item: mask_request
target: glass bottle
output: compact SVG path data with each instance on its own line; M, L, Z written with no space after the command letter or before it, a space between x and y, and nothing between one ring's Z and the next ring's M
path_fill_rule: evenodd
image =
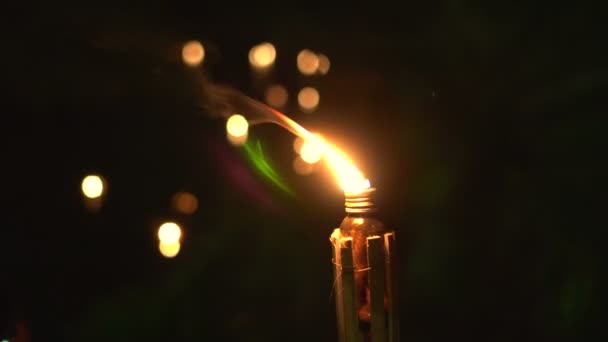
M368 283L368 278L367 237L371 236L384 234L386 231L385 225L379 220L375 216L377 209L373 200L373 196L375 193L375 188L369 188L362 192L358 193L345 193L345 210L347 215L343 220L340 226L340 232L342 237L351 237L353 241L353 262L355 270L355 283L357 307L357 311L360 327L364 333L369 331L371 320L370 295Z

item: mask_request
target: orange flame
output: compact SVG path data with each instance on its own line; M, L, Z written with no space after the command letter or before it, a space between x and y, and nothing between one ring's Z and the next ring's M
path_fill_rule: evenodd
M336 177L339 185L346 194L357 194L371 187L370 182L347 155L337 148L324 140L319 136L315 135L279 111L258 101L252 99L238 92L226 87L218 86L210 86L211 101L223 104L230 103L228 110L223 107L224 115L228 116L234 113L233 107L240 108L251 116L247 120L249 126L262 123L273 123L278 124L317 148L321 150L321 154L323 158Z
M354 164L352 160L341 150L327 142L321 137L312 133L285 115L278 111L268 107L267 109L271 111L276 117L281 125L287 128L293 133L299 136L313 145L319 147L320 153L333 173L343 191L349 194L354 194L362 192L371 187L370 181L364 175Z

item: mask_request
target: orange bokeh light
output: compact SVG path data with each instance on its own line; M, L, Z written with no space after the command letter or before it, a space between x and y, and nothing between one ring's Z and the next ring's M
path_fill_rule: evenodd
M181 213L186 214L193 214L198 208L198 202L197 198L193 194L186 192L179 192L174 195L172 199L173 206L175 210Z
M265 101L271 106L276 108L280 108L286 105L288 98L288 93L285 87L281 85L276 84L268 87L265 93Z
M302 88L298 94L298 103L300 107L303 111L310 112L314 111L319 105L320 97L319 92L314 88L310 87Z
M182 58L185 64L189 66L195 66L199 65L203 62L205 55L205 51L203 45L198 41L190 41L183 45L182 52Z
M317 70L319 66L319 57L315 53L307 49L303 49L297 56L297 67L300 72L305 75L310 75L314 74Z
M324 75L328 73L331 64L329 59L326 55L322 54L318 54L318 59L319 61L317 70L319 74Z

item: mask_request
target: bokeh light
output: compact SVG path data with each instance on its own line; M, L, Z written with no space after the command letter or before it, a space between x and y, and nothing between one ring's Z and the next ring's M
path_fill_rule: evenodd
M229 134L227 134L227 139L230 144L234 146L241 146L245 144L247 142L248 138L248 134L246 134L242 136L236 137Z
M321 140L306 140L302 145L300 151L300 155L303 160L307 163L312 164L319 162L323 155L323 148L324 146Z
M185 64L189 66L196 66L200 65L203 61L205 56L205 51L203 45L198 41L190 41L183 45L182 52L182 58Z
M275 62L276 56L276 48L270 43L266 42L255 46L250 49L249 56L249 60L251 65L257 68L266 68L270 66Z
M317 70L319 74L323 75L327 74L330 68L330 62L329 58L325 55L323 54L319 54L318 57L318 66Z
M94 199L99 197L103 194L104 188L104 183L101 177L97 175L87 175L83 180L81 184L81 188L84 195L88 198Z
M298 94L298 103L301 109L307 112L311 112L315 110L319 104L320 96L318 92L315 88L310 87L302 88Z
M248 133L248 129L249 125L246 119L242 115L238 114L232 114L227 121L226 125L226 129L229 136L240 137L244 136Z
M178 192L173 196L172 201L173 206L176 211L185 214L193 214L198 208L198 201L195 195L187 192Z
M297 56L297 67L300 72L305 75L311 75L318 71L317 70L319 66L319 57L313 52L307 49L303 49Z
M298 154L302 153L301 152L301 149L304 143L304 139L300 137L296 137L293 144L294 151Z
M267 88L265 95L265 99L266 103L273 107L278 108L282 108L287 103L288 99L288 93L285 87L281 85L276 84Z
M162 240L159 244L159 250L162 255L167 258L172 258L176 256L179 252L181 247L181 245L179 241L172 243L163 243Z
M158 237L160 241L165 244L173 244L179 242L182 234L181 229L176 223L172 222L167 222L162 224L159 228L158 233Z
M300 175L309 175L313 173L316 165L308 163L301 158L300 156L299 156L294 159L293 163L293 167L296 173Z

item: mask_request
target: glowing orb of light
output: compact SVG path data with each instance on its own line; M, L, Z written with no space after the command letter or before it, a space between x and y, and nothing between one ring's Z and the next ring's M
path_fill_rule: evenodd
M314 74L317 70L319 66L319 57L313 52L307 49L303 49L297 56L297 65L298 69L302 74L306 75L310 75Z
M103 181L100 176L94 175L87 175L83 180L81 186L82 191L85 196L89 198L97 198L102 195L104 190L104 186Z
M181 237L182 233L181 234L181 229L176 223L172 222L166 222L161 225L158 231L158 237L161 243L166 244L173 244L179 241Z
M180 242L178 241L174 243L163 243L162 240L159 244L159 250L162 255L167 258L172 258L176 256L179 253L181 246Z
M189 66L195 66L199 65L203 62L205 55L205 51L203 46L200 42L196 41L190 41L183 45L182 52L182 58L185 64Z
M298 94L298 103L301 109L308 112L314 111L319 104L320 96L318 92L315 88L310 87L302 88Z
M327 74L330 68L330 62L329 58L326 55L320 54L318 56L318 61L319 61L317 70L319 74L323 75Z
M226 128L228 135L236 138L245 136L248 132L249 125L246 119L242 115L238 114L233 114L235 115L230 116L226 124Z
M268 87L265 93L265 101L271 106L276 108L280 108L284 106L287 102L288 98L288 93L286 89L281 85L276 84Z
M270 66L275 62L276 56L276 48L270 43L266 42L255 46L250 49L249 56L249 60L251 65L258 68L266 68Z
M313 164L317 163L321 159L323 155L323 148L324 146L321 140L306 140L302 145L300 151L300 156L306 163Z
M198 202L197 198L193 194L186 192L179 192L174 195L172 199L174 209L179 212L185 214L193 214L197 210L198 206Z

